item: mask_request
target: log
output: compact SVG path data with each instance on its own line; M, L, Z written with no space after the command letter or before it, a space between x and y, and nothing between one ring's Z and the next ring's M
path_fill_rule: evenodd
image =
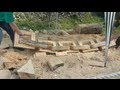
M101 34L102 32L102 27L98 24L79 24L79 25L74 28L76 29L74 29L76 33L83 34Z

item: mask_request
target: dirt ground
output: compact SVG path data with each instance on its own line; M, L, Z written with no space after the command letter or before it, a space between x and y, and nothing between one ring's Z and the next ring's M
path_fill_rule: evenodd
M39 79L83 79L99 75L109 74L110 73L120 71L120 49L118 48L117 50L113 48L110 48L109 50L108 57L109 55L109 60L107 64L107 67L102 67L104 64L105 57L104 55L104 51L93 52L83 53L73 53L66 56L56 56L52 55L42 56L38 58L33 58L32 60L35 72L35 74L38 78ZM104 40L105 36L97 35L76 35L62 36L48 35L44 35L40 34L39 39L43 39L56 40L75 40L73 41L80 40L96 39ZM22 61L23 59L23 62L27 62L27 60L33 56L35 52L34 50L29 50L27 49L23 51L16 50L16 49L11 48L6 50L8 51L3 55L1 54L0 56L2 56L6 57L13 60L13 58L10 58L11 56L16 58L16 59L18 58ZM58 68L54 71L51 71L47 64L47 61L52 59L59 59L63 61L64 62L64 66ZM10 43L8 37L4 37L3 43L2 46L6 45L6 44ZM19 54L20 55L24 55L25 57L22 56L22 58L16 55L14 56L14 52ZM97 64L99 64L102 66L97 66ZM17 67L18 70L21 67ZM113 38L116 38L114 35ZM22 66L21 63L20 65Z

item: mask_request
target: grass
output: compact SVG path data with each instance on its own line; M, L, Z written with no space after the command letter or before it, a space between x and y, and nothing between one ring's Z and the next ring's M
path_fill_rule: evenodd
M113 34L117 34L120 33L120 26L116 28L113 32Z
M30 20L32 19L22 20L24 19L17 20L15 21L16 23L20 28L21 29L28 28L26 29L39 30L44 30L42 29L48 30L53 29L53 30L57 28L65 30L66 29L71 29L75 27L76 25L81 24L82 24L97 23L102 24L103 20L102 18L95 16L94 16L89 12L87 13L82 17L75 17L63 18L59 19L57 23L55 22L57 21L51 21L50 23L47 21L41 21L36 19L32 20L34 19Z

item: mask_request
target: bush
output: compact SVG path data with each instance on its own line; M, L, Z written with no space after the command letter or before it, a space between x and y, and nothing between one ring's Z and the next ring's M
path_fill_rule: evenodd
M21 29L26 29L24 28L28 29L37 30L47 29L45 30L56 29L69 29L73 28L77 25L83 23L99 23L103 22L103 19L102 18L97 16L90 12L57 12L59 13L53 12L15 12L15 21L17 24Z

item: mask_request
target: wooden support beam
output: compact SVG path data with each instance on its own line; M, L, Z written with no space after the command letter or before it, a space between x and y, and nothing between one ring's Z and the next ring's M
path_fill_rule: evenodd
M35 33L30 32L23 30L20 31L23 33L27 35L23 36L19 36L16 32L15 34L14 45L14 47L24 48L31 49L35 49L35 47L27 45L26 44L20 43L20 41L22 38L26 38L27 40L31 40L35 41Z

